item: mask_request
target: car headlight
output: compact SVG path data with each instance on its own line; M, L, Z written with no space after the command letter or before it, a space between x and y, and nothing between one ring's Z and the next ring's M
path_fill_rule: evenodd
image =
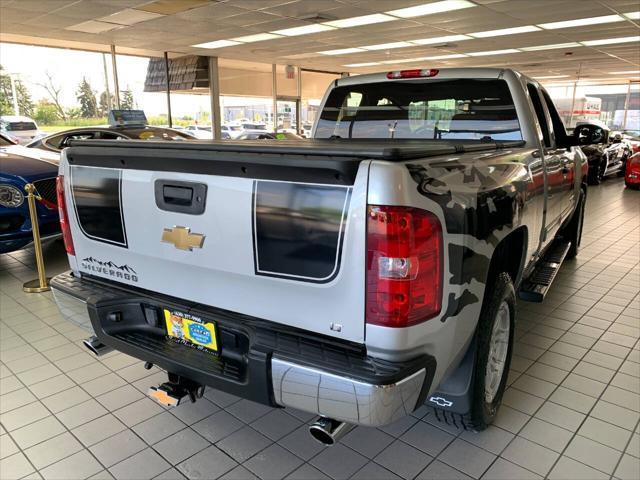
M22 205L24 200L24 196L22 192L17 188L11 185L4 184L0 184L0 206L11 208L16 208Z

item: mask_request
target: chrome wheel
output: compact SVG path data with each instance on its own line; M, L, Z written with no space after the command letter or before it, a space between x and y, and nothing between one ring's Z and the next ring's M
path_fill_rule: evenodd
M511 315L509 307L505 300L499 306L491 334L490 347L485 376L485 399L488 404L492 403L500 387L507 359L509 343L511 320Z

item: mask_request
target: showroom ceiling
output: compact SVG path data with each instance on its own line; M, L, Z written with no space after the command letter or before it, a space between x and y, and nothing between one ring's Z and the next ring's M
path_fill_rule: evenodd
M637 0L438 0L158 0L0 0L0 41L95 49L114 44L124 53L158 54L167 50L174 56L184 54L212 55L232 59L296 65L330 71L359 73L416 66L441 67L476 66L510 66L547 81L561 82L581 79L605 82L640 78L640 6Z

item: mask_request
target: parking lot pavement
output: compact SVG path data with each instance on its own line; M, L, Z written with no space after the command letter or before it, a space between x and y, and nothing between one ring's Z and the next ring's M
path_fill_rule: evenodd
M520 303L513 362L503 406L494 425L478 434L438 422L429 408L422 407L412 415L382 429L357 428L330 450L315 443L305 429L312 416L302 412L273 409L208 389L203 400L166 411L145 396L148 386L164 381L164 374L155 367L148 372L137 359L114 352L97 359L80 345L87 333L63 321L50 294L24 294L21 283L36 277L32 249L0 256L0 479L21 478L70 479L81 478L181 478L270 479L281 478L438 479L467 478L636 479L640 477L640 268L640 192L626 191L618 178L589 189L582 246L578 259L564 264L547 299L541 304ZM51 275L67 269L64 250L59 243L45 247L47 272Z

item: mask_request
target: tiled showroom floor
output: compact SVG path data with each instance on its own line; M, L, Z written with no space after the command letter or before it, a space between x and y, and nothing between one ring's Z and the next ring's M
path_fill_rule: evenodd
M50 294L23 294L21 282L35 277L31 250L0 257L0 479L21 478L235 478L292 478L429 479L476 478L511 479L548 477L558 479L640 478L640 353L638 342L640 327L640 192L625 191L619 178L589 191L582 250L576 260L565 264L544 304L519 304L516 349L507 393L496 424L483 433L464 432L437 422L427 407L382 430L357 428L335 447L325 448L313 442L305 427L311 416L298 412L272 409L210 390L201 401L166 411L145 396L148 386L165 381L163 372L144 370L141 362L116 352L98 360L79 345L86 333L62 321ZM64 271L66 260L59 244L45 248L49 274Z

